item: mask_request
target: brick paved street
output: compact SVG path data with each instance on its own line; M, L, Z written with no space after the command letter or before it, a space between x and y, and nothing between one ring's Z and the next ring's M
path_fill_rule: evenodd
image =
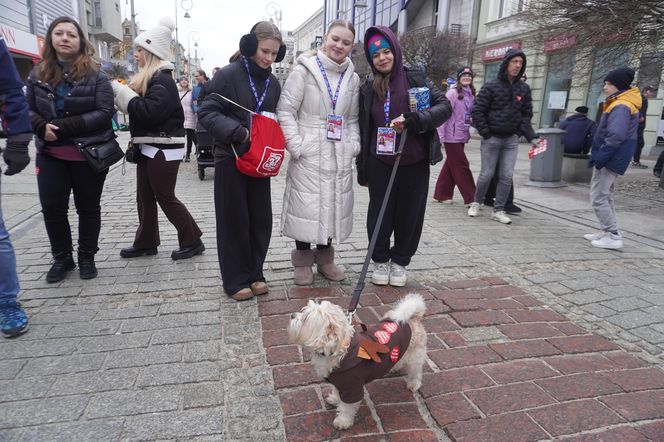
M173 262L169 252L178 246L175 229L161 216L161 245L157 256L126 260L119 259L119 249L131 244L136 227L134 166L114 167L108 176L102 203L102 234L96 280L81 281L76 271L61 284L47 285L43 278L50 265L49 247L39 209L33 166L17 177L2 177L3 211L17 251L23 303L31 317L31 331L15 340L0 340L0 441L180 440L185 441L375 440L508 441L524 440L619 441L664 440L664 231L661 193L619 193L615 202L626 239L622 252L593 249L581 236L597 228L584 184L555 189L525 187L529 167L523 148L515 177L517 202L525 208L509 227L489 220L486 207L478 218L469 219L462 204L429 204L422 241L410 269L411 280L406 290L379 289L368 283L361 300L361 319L371 322L404 290L422 292L428 303L429 356L422 391L411 395L398 375L370 385L354 428L340 433L331 427L333 412L322 404L324 385L314 378L305 353L286 342L287 316L311 297L330 298L346 308L367 248L364 220L367 201L366 189L356 187L355 233L337 249L350 278L340 284L329 284L317 275L312 290L293 288L290 259L291 241L278 235L284 174L273 180L274 230L265 272L272 289L267 297L238 304L220 290L215 244L212 168L203 182L198 179L194 163L182 164L177 191L203 229L206 253L189 260ZM625 178L651 186L650 170L629 170ZM467 150L474 172L480 163L475 140ZM432 168L432 183L441 167Z

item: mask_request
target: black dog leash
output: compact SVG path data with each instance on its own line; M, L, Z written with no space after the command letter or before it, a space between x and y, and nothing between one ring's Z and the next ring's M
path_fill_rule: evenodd
M358 304L360 296L365 286L365 281L368 268L375 246L379 232L384 216L387 204L390 197L393 184L401 157L405 142L407 138L407 129L404 129L401 134L400 142L396 154L396 158L381 206L373 233L370 241L369 246L358 281L353 294L348 310L348 317L351 324Z

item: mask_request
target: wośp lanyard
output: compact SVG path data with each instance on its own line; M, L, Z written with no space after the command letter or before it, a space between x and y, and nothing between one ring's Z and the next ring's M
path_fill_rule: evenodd
M386 97L384 105L385 125L387 127L389 127L390 121L390 117L389 115L390 111L390 107L391 97L389 89L388 88L386 95Z
M248 61L247 61L246 57L242 57L244 64L245 69L248 75L250 86L257 103L255 111L258 113L259 112L267 93L270 82L270 78L268 77L265 83L265 89L262 95L259 99L255 84L252 77L250 73Z
M336 105L342 82L345 75L346 71L342 72L334 95L332 93L331 86L325 70L319 57L316 55L316 60L317 62L327 88L329 96L331 100L332 110L333 114L335 111Z

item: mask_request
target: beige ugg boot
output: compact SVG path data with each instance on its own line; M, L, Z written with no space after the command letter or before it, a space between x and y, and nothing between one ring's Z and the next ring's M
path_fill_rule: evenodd
M324 249L316 249L315 254L315 262L317 265L317 271L327 279L333 281L340 281L346 278L343 270L334 263L334 247L329 247Z
M304 285L309 285L313 283L313 275L312 266L314 263L314 250L298 250L296 249L291 252L292 263L294 268L294 281L295 285L303 286Z

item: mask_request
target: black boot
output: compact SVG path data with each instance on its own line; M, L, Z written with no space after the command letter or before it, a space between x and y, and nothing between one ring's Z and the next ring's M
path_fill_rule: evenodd
M98 274L94 259L95 252L92 252L80 250L78 252L78 260L80 279L91 279L95 278Z
M63 280L66 276L67 272L75 269L76 265L73 259L71 250L66 252L60 252L53 255L55 261L46 276L46 281L50 283L54 283Z

